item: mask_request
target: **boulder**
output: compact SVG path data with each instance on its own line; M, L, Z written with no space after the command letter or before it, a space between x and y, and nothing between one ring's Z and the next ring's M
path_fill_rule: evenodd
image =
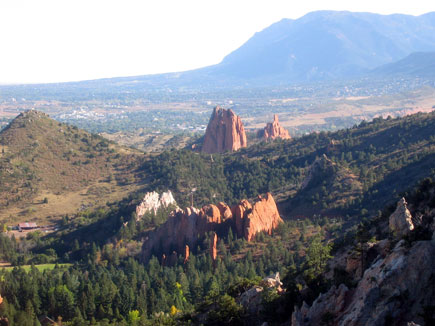
M202 152L207 153L222 153L228 151L236 151L239 149L247 146L247 139L242 121L231 109L224 109L218 106L214 108L214 109L205 133L203 146L202 147Z
M277 138L286 139L291 139L291 138L288 131L280 125L278 119L278 117L275 113L273 122L267 124L265 128L262 131L263 138L266 140L273 140Z
M276 273L266 277L262 280L262 285L263 283L265 287L270 288L276 288L276 289L278 292L279 293L283 292L282 286L283 284L280 280L280 276L279 272L276 272Z
M404 236L414 229L414 225L412 221L412 217L407 207L407 204L405 198L401 198L398 202L395 212L389 217L389 228L393 235L400 237Z

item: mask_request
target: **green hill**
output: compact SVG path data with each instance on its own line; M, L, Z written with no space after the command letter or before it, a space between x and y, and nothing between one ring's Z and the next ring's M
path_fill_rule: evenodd
M45 221L47 216L57 217L61 215L77 211L81 206L96 205L98 201L105 200L121 193L125 193L134 179L132 168L137 156L134 151L120 147L99 136L88 133L75 127L52 120L46 114L33 110L21 114L0 132L0 216L0 220L7 221L20 221L27 219ZM102 195L107 196L103 200Z

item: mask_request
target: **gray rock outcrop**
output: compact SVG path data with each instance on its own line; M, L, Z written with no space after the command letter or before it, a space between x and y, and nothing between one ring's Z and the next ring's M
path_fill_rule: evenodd
M362 278L355 289L350 290L343 285L331 288L326 294L322 294L315 300L311 306L304 304L300 309L296 308L292 316L292 326L312 326L319 325L327 319L332 325L347 326L362 326L385 325L387 320L396 325L404 325L408 322L414 322L418 324L425 324L421 316L424 314L424 308L433 305L435 298L434 278L435 274L435 241L418 241L410 248L404 246L405 242L401 239L396 245L390 254L384 258L378 257L370 267L366 269Z
M397 203L397 207L395 211L389 218L389 228L392 233L397 237L401 237L407 234L414 229L414 225L412 221L412 217L410 212L407 207L407 204L405 198L401 198Z

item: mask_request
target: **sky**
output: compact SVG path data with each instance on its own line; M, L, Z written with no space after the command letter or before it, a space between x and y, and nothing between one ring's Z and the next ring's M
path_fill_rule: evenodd
M225 56L239 47L257 32L284 18L296 19L311 11L320 10L342 10L371 12L383 14L400 13L418 15L435 10L435 1L424 0L402 1L367 0L361 1L343 0L263 0L214 0L118 0L0 0L0 84L22 83L57 82L182 71L219 63Z

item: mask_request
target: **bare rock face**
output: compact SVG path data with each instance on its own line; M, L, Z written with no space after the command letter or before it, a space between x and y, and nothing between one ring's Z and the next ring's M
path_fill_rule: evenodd
M320 294L318 298L314 301L311 307L309 307L304 303L300 310L296 307L294 312L292 316L292 326L317 325L322 325L322 318L327 312L331 316L335 316L342 312L345 306L346 302L346 296L349 290L343 283L337 288L333 285L328 292L324 294Z
M207 224L208 223L214 223L218 224L221 223L221 213L218 207L214 205L210 204L203 207L200 211L201 216Z
M257 202L253 205L251 213L249 210L245 211L246 217L242 219L244 220L243 227L243 234L246 240L251 241L258 232L265 231L269 234L271 234L273 229L278 227L279 223L283 222L280 216L275 202L271 194L267 193L265 198L259 197Z
M167 221L161 226L149 234L143 245L142 252L142 257L145 261L149 259L152 254L170 253L174 248L178 253L186 252L186 245L191 248L197 244L198 238L208 232L213 231L216 235L227 234L230 228L236 231L237 237L243 237L250 242L258 232L265 231L270 234L282 221L280 217L276 204L271 194L269 193L263 198L259 197L257 201L252 205L247 200L243 200L231 209L224 203L204 205L200 210L193 207L187 208L185 210L177 209L171 213Z
M435 272L435 241L418 241L411 248L407 248L402 239L384 259L379 256L366 271L354 290L349 290L342 284L337 288L333 287L325 294L321 294L310 307L305 304L299 309L296 308L292 316L292 326L320 325L322 317L328 316L330 325L353 326L386 325L388 319L391 325L404 325L408 322L423 323L422 315L426 306L433 305L435 298L435 288L433 284L433 276Z
M162 192L161 197L156 191L146 193L142 201L136 208L136 212L137 220L141 219L147 212L154 212L155 215L159 208L163 207L165 208L172 204L176 206L176 202L170 190L166 192Z
M397 203L397 207L395 211L389 218L389 228L392 233L396 236L400 237L405 235L414 229L414 225L412 221L412 217L406 205L407 205L405 198L401 198Z
M202 152L207 153L220 153L228 151L234 151L247 146L247 139L242 121L231 109L224 109L218 106L214 108L214 109L205 133L204 142L202 148Z
M244 233L245 218L252 210L252 205L246 200L241 200L238 205L234 206L232 210L235 220L236 234L243 237Z
M264 139L267 140L272 140L277 138L286 139L291 139L291 138L288 131L280 125L278 119L278 117L275 113L273 123L267 123L266 127L262 130L262 134Z
M228 220L232 219L233 215L231 209L227 204L223 202L219 202L217 206L220 212L223 223L224 222Z

